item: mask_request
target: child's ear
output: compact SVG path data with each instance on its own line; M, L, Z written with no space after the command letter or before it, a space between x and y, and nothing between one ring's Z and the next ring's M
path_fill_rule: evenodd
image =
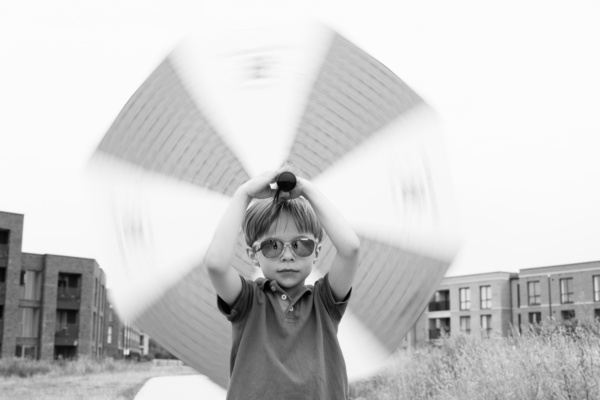
M316 245L315 252L315 256L313 260L313 263L316 263L318 259L322 246L320 243Z
M258 268L260 268L259 262L257 257L257 253L250 247L247 247L246 250L247 254L251 261L252 265Z

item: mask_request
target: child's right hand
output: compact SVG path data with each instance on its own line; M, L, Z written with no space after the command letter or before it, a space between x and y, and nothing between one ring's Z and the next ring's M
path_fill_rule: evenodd
M267 198L274 197L277 191L277 190L271 188L271 184L275 182L278 175L285 170L282 170L275 171L269 171L259 175L251 179L243 184L240 188L249 198L254 199L263 199Z

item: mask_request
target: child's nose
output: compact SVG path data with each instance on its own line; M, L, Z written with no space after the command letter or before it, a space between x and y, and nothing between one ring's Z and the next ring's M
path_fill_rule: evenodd
M282 260L287 260L294 259L295 257L294 253L291 250L291 246L285 245L284 250L282 254Z

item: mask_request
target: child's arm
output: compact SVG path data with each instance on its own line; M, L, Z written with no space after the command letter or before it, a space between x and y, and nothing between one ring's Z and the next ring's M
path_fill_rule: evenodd
M232 305L240 294L242 287L242 283L237 272L231 265L232 260L240 228L243 222L248 205L253 198L265 198L274 196L275 190L271 189L269 184L274 181L279 171L275 172L268 172L248 181L237 189L218 225L205 257L205 264L212 283L217 293L228 305Z
M359 239L343 216L327 198L318 190L314 184L302 178L298 178L298 182L297 186L300 192L311 204L324 229L335 247L337 252L329 272L329 282L335 298L340 301L346 297L351 287L358 267L360 243Z

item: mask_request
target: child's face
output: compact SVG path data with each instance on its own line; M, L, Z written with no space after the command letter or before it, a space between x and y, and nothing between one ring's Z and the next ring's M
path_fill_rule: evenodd
M317 259L320 248L313 234L299 231L296 226L292 218L287 213L283 213L276 222L272 224L268 232L258 238L257 242L254 246L255 253L250 252L251 257L262 270L265 277L277 281L282 288L291 289L304 285L305 280L311 272L313 266ZM284 243L284 250L280 255L273 258L266 258L262 252L258 250L259 244L268 239L277 239ZM315 241L315 247L310 255L303 257L295 254L290 243L296 238L307 238Z

